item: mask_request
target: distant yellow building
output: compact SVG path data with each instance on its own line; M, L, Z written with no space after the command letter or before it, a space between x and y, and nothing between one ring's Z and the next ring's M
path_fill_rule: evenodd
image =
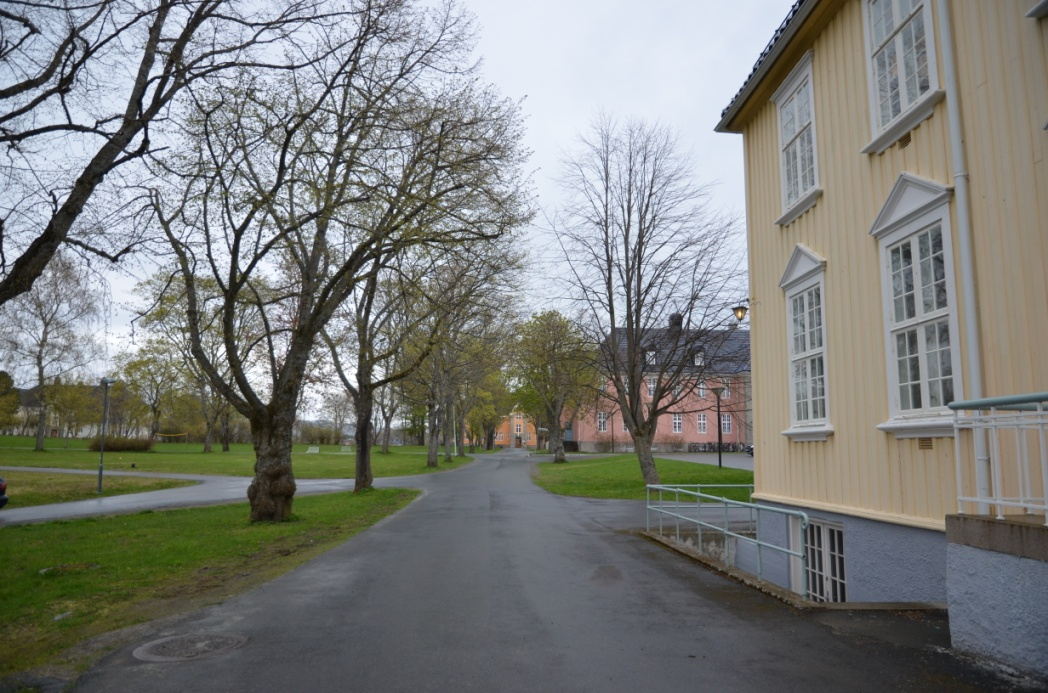
M999 412L982 420L984 434L955 423L951 402L1028 394L1027 410L1048 396L1048 149L1048 0L802 0L796 3L716 127L719 132L742 134L745 142L751 319L756 495L760 502L808 512L811 522L807 538L812 596L830 601L949 602L955 644L993 654L1020 666L1048 672L1048 536L1044 527L1045 478L1036 436L1024 436L1034 463L1021 467L1026 442L993 450L1001 424ZM1040 549L1023 553L993 538L1005 520L975 528L973 514L1022 514L1019 531ZM1006 610L1016 633L982 638L1039 642L1040 646L983 643L971 621ZM1011 506L987 504L986 498L1025 494L1026 500ZM961 584L960 574L974 571L984 585ZM959 497L984 500L961 504L970 515L956 518ZM1014 592L1024 581L1038 589L1018 598ZM966 411L989 411L989 402L965 406ZM972 530L992 537L976 544Z

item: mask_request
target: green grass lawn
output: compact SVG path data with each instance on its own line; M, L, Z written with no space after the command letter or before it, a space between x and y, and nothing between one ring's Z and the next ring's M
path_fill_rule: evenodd
M342 493L295 498L292 522L249 524L247 503L7 527L1 529L0 596L4 616L0 620L0 677L38 666L79 642L99 634L221 600L282 574L350 537L406 505L419 492L405 489L374 489L361 494Z
M75 501L103 497L159 490L191 485L197 482L174 479L165 479L105 476L102 495L97 493L97 477L93 475L23 472L4 472L0 473L7 482L9 500L6 509Z
M537 464L538 472L534 479L535 483L548 491L562 495L585 497L642 500L646 498L646 490L636 455L627 454L596 458L573 459L566 463L556 464L551 462ZM702 464L655 458L661 484L739 484L752 485L754 472L730 468L720 468L714 465ZM749 491L744 489L727 489L715 494L738 500L749 501Z
M159 443L150 452L118 452L104 454L103 467L109 470L131 471L133 463L135 471L238 476L252 476L255 459L253 448L250 444L233 445L230 452L222 452L216 447L216 452L202 453L200 444ZM68 449L62 447L61 439L49 439L43 452L33 451L33 438L0 436L0 465L13 466L98 470L99 453L87 450L85 441L71 441ZM376 447L372 453L372 469L375 477L405 476L451 470L467 463L472 459L455 457L449 464L441 458L437 469L426 468L426 449L420 446L397 446L384 456ZM310 446L296 444L293 449L293 471L297 478L354 478L355 455L351 453L341 453L339 446L321 446L318 454L306 453ZM73 447L78 442L82 447Z

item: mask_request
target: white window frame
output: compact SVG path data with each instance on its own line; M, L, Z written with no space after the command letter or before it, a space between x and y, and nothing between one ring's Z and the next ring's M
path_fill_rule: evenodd
M608 428L608 416L607 412L601 411L596 412L596 428L598 433L602 433L607 432Z
M957 299L949 205L953 190L938 183L902 173L869 233L878 240L882 288L884 345L888 394L888 420L876 427L900 438L931 437L953 437L953 414L946 406L930 407L927 391L928 371L925 359L920 359L922 395L922 409L903 409L900 402L898 366L895 335L901 330L928 325L945 320L950 338L949 355L952 367L953 401L963 399L963 382L960 376L961 362ZM893 318L894 300L890 262L892 249L908 239L915 239L927 230L936 226L941 230L945 288L947 307L896 324ZM921 302L919 285L915 301Z
M808 527L808 534L805 540L805 550L807 557L807 572L808 595L812 602L826 602L841 603L847 601L846 580L846 561L843 525L828 522L811 520Z
M646 380L647 384L648 397L654 397L657 382L657 378L654 376L649 376Z
M732 415L729 413L721 413L721 432L725 434L730 434L732 431Z
M704 413L697 413L697 432L705 435L708 431L707 415Z
M786 363L789 382L788 408L790 426L781 433L795 442L825 441L834 431L829 418L830 406L829 368L826 324L827 308L827 298L825 286L825 259L803 244L797 244L779 285L784 291L786 326ZM822 358L824 416L802 419L797 416L797 401L794 376L795 365L801 361L820 357ZM822 346L816 350L809 349L800 354L795 353L793 309L794 299L807 295L816 287L819 291Z
M683 413L672 413L672 433L683 433Z
M939 88L934 36L934 27L930 0L863 0L864 37L866 52L869 98L869 111L873 140L860 151L869 154L880 154L921 122L932 115L935 105L943 99L945 92ZM875 56L890 46L896 56L896 70L904 71L906 63L903 55L907 30L915 22L923 23L928 76L928 89L915 97L908 96L904 87L899 87L900 113L882 123L880 113L879 81ZM883 41L877 42L873 18L874 4L890 3L893 11L893 29L887 33ZM920 6L909 10L901 23L899 8L911 4Z
M516 424L515 425L515 434L519 436L522 432L522 424L518 423Z
M802 58L772 96L772 101L778 106L778 135L780 158L780 183L783 214L775 223L785 227L814 205L823 192L819 184L814 88L812 73L812 63L813 51L808 51ZM804 169L799 156L794 160L790 154L796 154L798 149L803 150L802 144L805 139L810 139L811 172L809 185L803 185ZM808 119L788 135L784 131L784 125L803 115L796 107L806 95L808 99L807 110ZM789 182L792 166L790 161L796 161L797 191L791 198Z
M707 396L707 389L705 381L699 381L697 388L697 394L700 399L705 399Z
M621 422L622 432L627 432L628 434L628 428L626 420L624 416L623 415Z

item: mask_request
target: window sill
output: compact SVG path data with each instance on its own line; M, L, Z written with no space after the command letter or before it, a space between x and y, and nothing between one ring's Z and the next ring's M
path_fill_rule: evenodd
M786 436L793 442L819 442L826 441L834 432L833 427L827 424L819 424L821 425L798 426L794 426L782 432L782 435Z
M809 209L813 207L823 192L821 188L815 187L801 198L788 210L778 219L774 223L781 226L785 226L789 224Z
M919 418L908 419L902 418L894 418L877 426L877 429L892 434L898 439L923 438L939 438L954 437L954 417L950 414L945 415L931 415Z
M929 92L919 101L905 113L901 115L860 151L865 154L880 154L900 139L903 135L912 130L921 122L931 116L935 106L945 97L945 90L939 89Z

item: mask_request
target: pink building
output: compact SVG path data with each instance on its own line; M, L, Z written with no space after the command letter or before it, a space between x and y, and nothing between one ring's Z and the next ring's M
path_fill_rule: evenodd
M752 440L752 416L749 363L749 333L745 330L730 330L718 334L718 352L707 360L703 353L692 355L693 360L684 370L679 387L670 396L680 393L680 401L659 418L653 449L658 452L716 451L718 443L718 429L724 450L743 450ZM604 395L573 420L565 422L565 441L574 441L581 451L633 452L633 444L609 383ZM645 376L641 396L649 399L655 391L658 373L667 370L654 368Z

